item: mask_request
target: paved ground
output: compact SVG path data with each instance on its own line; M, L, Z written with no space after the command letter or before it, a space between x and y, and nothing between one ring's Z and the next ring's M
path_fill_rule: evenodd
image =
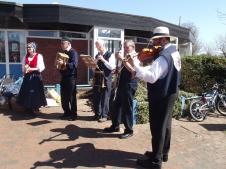
M42 108L42 113L36 118L31 117L27 113L11 111L0 110L0 149L0 169L23 169L36 168L41 169L64 168L103 168L112 169L141 168L135 164L135 159L141 157L145 150L150 149L150 134L148 125L135 125L135 135L127 140L122 140L117 137L121 133L109 134L105 134L101 133L103 128L110 125L110 121L104 123L100 123L90 120L93 114L91 110L87 105L87 100L83 99L78 101L78 110L79 118L76 122L62 121L57 118L62 112L61 107ZM226 169L226 131L226 118L213 116L201 123L193 122L189 122L186 120L173 120L173 132L172 143L169 161L163 165L163 169Z

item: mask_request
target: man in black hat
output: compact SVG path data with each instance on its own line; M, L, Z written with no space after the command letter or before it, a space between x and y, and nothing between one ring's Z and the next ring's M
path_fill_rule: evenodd
M78 53L72 48L71 43L71 39L67 37L63 37L61 41L61 47L65 54L69 55L69 59L67 63L63 63L66 64L66 69L62 70L60 70L61 76L61 80L60 84L61 88L60 92L61 94L61 102L64 113L61 117L61 119L67 119L71 121L73 121L77 119L77 103L76 92L77 94L76 85L77 72L78 58Z

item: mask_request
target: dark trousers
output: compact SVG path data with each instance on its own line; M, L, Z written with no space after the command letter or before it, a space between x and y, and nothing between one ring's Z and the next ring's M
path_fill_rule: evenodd
M111 85L112 83L113 82L109 81L105 84L107 84L105 88L101 88L100 86L94 86L93 91L94 92L93 97L94 110L95 114L96 115L102 118L106 118L108 117L109 109L109 103L111 92L111 87L112 89Z
M74 77L62 77L60 85L61 85L61 102L63 110L64 110L64 114L72 117L77 116L77 104L76 91L77 93L76 86L76 78Z
M121 122L122 121L125 127L125 132L133 132L133 99L135 94L136 88L136 87L134 89L133 85L127 84L126 85L118 88L116 95L116 97L113 103L112 114L112 126L116 128L119 127L119 126ZM134 85L136 86L136 84Z
M178 94L173 94L171 95L166 97L162 99L154 99L149 102L149 114L150 126L152 137L152 144L153 158L155 162L160 163L162 162L162 155L168 155L170 148L171 135L171 131L172 113L174 104Z

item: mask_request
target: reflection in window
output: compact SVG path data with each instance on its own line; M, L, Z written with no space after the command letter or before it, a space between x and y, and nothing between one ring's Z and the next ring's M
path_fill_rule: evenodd
M137 42L144 43L149 43L149 40L151 39L141 37L137 37Z
M29 31L28 34L30 36L36 36L51 37L57 37L57 31Z
M14 62L19 63L20 61L20 36L19 32L8 32L8 38L9 54L9 62Z
M121 38L121 31L120 30L110 29L99 28L98 31L98 36L100 37L104 37L117 38Z
M9 60L10 63L19 63L21 62L21 58L26 55L25 46L25 32L21 31L8 31L8 54L9 58L6 60Z
M5 50L5 43L4 32L2 31L0 31L0 62L5 62L6 61Z
M70 32L60 32L60 37L64 37L77 38L86 39L86 34L84 33Z

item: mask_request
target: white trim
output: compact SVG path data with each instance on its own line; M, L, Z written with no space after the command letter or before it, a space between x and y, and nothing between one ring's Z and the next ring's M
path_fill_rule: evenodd
M22 31L26 31L26 29L4 29L0 28L0 31L16 31L17 32Z
M53 37L39 36L28 36L30 35L26 36L26 38L34 38L47 39L59 39L59 37Z
M9 74L9 53L8 38L8 30L3 31L5 32L5 53L6 51L5 55L6 59L5 57L6 61L5 63L6 65L6 74Z
M121 50L123 54L124 52L124 48L125 34L125 30L123 28L121 31Z
M95 42L97 41L98 37L98 31L99 27L94 26L93 37L92 48L93 46L92 54L93 58L98 52L95 46Z
M64 32L75 33L87 35L86 36L86 38L73 38L73 37L70 39L75 40L85 40L89 39L87 37L88 37L88 33L84 32L71 31L57 30L38 30L38 29L36 30L26 29L27 33L27 39L28 37L31 38L41 38L45 39L43 38L54 39L61 39L60 34L60 32ZM31 36L29 35L29 31L38 31L42 32L47 31L52 32L56 32L56 36Z
M106 37L100 37L98 36L99 39L106 40L116 40L121 41L122 38L118 38Z

